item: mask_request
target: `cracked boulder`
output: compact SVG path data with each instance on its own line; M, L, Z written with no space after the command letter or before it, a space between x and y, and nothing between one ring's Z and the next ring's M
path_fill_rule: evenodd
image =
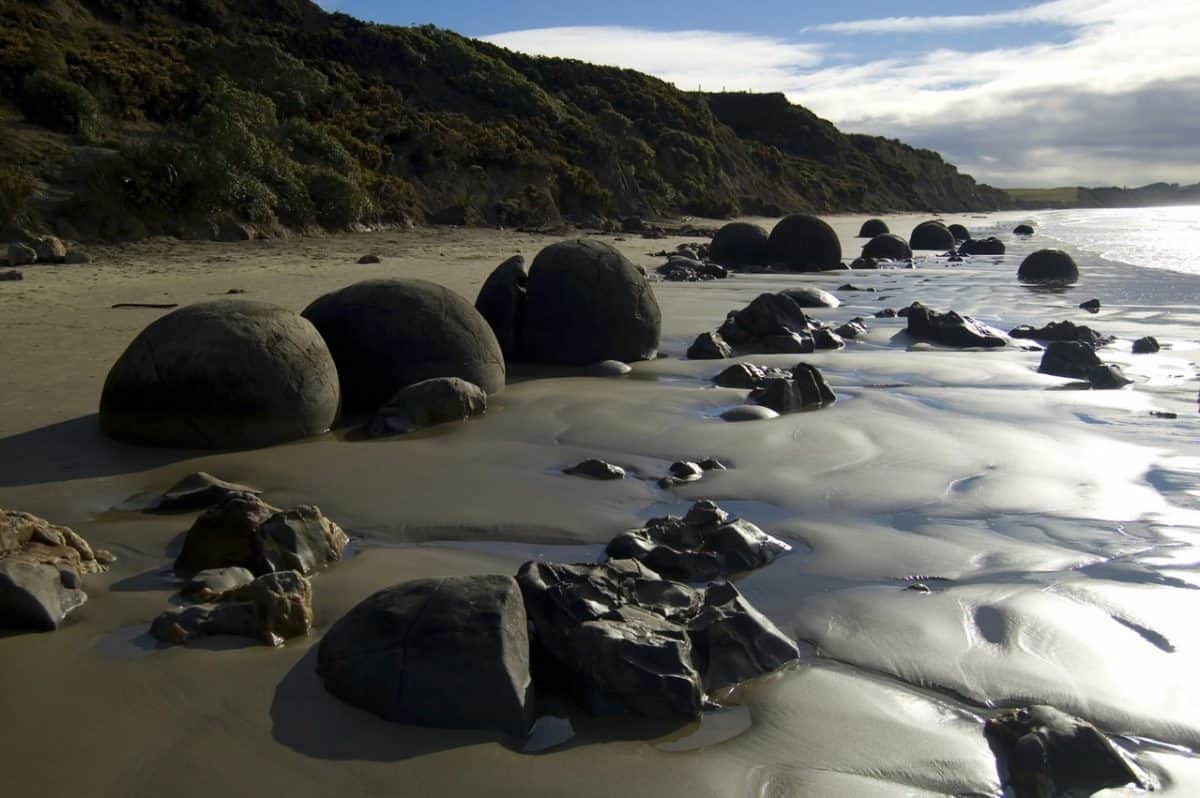
M163 643L179 645L207 636L224 635L254 637L266 645L279 646L287 639L308 634L313 619L311 582L297 571L287 570L262 575L250 582L215 595L205 596L207 602L171 608L158 616L151 624L150 634Z
M102 430L112 438L145 445L211 449L237 449L258 447L324 433L331 427L339 409L338 371L326 343L311 323L292 312L266 303L227 299L194 304L166 314L140 332L111 369L103 386L99 417Z
M372 594L335 623L321 641L318 654L318 673L326 689L341 700L393 722L439 727L485 729L524 737L530 726L533 704L533 688L530 672L530 647L525 604L515 579L491 575L412 580Z

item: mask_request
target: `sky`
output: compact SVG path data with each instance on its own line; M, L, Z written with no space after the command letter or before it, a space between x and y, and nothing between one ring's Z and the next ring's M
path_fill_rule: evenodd
M688 89L781 92L847 131L887 136L936 151L978 179L1003 187L1078 185L1140 185L1156 181L1200 183L1200 0L986 0L979 2L840 0L836 3L805 3L797 0L738 3L727 0L570 2L459 0L404 5L383 0L320 0L321 6L368 20L401 25L430 23L516 50L634 68Z

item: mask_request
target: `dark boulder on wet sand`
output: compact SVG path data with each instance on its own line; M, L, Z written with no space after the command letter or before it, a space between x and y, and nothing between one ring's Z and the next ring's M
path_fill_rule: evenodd
M941 313L928 308L918 302L914 302L907 310L907 332L913 337L955 347L981 347L990 348L1006 346L1006 342L1002 333L968 316L952 311Z
M534 362L579 366L610 359L626 362L650 359L657 353L661 328L661 313L649 281L627 258L608 244L588 239L562 241L545 248L536 257L530 267L522 330L522 346L525 359Z
M476 299L475 307L488 323L495 334L506 361L516 361L520 359L520 335L528 276L523 256L516 255L501 263L485 280Z
M752 389L765 379L772 378L785 378L790 376L790 372L785 369L762 366L751 363L737 363L725 369L714 378L714 382L718 387L748 389Z
M858 234L858 238L874 238L878 236L890 233L888 226L883 220L876 218L872 218L863 223Z
M490 575L413 580L374 593L336 622L320 642L317 671L327 690L341 700L393 722L428 726L490 730L523 737L529 729L533 704L527 616L520 589L513 577Z
M943 223L935 221L927 221L916 226L910 234L909 245L914 250L936 250L943 251L953 249L956 242L954 236Z
M1010 336L1015 338L1032 339L1045 342L1056 341L1081 341L1087 343L1094 348L1110 343L1116 339L1102 335L1090 327L1083 325L1077 325L1067 320L1059 322L1050 322L1041 328L1035 328L1029 325L1022 325L1010 331Z
M768 233L762 228L753 224L741 222L732 222L721 227L713 237L709 253L710 259L723 266L731 268L766 265L769 261Z
M602 481L622 480L626 475L625 469L596 458L588 458L574 466L564 469L565 474L584 477Z
M209 507L221 503L234 494L243 493L258 495L261 491L242 484L227 482L205 472L193 472L182 479L161 495L151 509L158 512L185 512Z
M1076 341L1057 341L1049 343L1044 352L1038 369L1040 373L1067 378L1087 380L1092 369L1102 365L1092 346L1086 342Z
M863 248L862 258L879 259L904 260L912 257L912 249L907 241L895 234L882 234L871 239Z
M1120 367L1114 364L1103 364L1093 367L1088 373L1087 378L1091 388L1109 390L1119 389L1134 382L1124 374Z
M1159 342L1154 336L1145 336L1134 341L1132 345L1132 353L1139 354L1155 353L1161 350Z
M733 356L733 350L718 332L706 332L699 335L688 349L685 356L689 359L723 359Z
M1035 231L1032 225L1023 223L1016 226L1013 231L1014 235L1027 236L1034 235Z
M184 307L160 318L140 332L108 373L101 396L99 419L102 430L112 438L145 445L213 449L253 448L323 433L331 427L339 408L338 371L328 347L313 325L293 312L265 303L240 300L217 300Z
M837 234L827 223L817 217L805 214L794 214L784 218L777 223L769 237L770 256L772 263L783 265L793 271L820 271L841 268L842 249Z
M1045 796L1090 795L1101 790L1131 784L1144 790L1153 790L1158 784L1135 761L1092 725L1051 707L1036 705L1008 711L987 721L984 733L1004 765L1007 784L1018 798L1041 798Z
M483 316L463 297L440 285L418 279L380 279L360 282L318 298L301 314L314 324L329 346L340 378L343 406L347 411L372 410L387 402L399 389L435 377L457 377L479 386L489 394L502 390L505 383L505 361L495 334Z
M380 408L365 426L365 432L368 437L379 437L405 434L440 424L466 420L487 413L487 394L478 386L458 378L433 378L402 388L385 405Z
M1076 282L1079 276L1078 268L1073 258L1065 251L1054 249L1045 249L1036 251L1025 258L1018 270L1018 279L1025 282L1070 283Z
M964 242L972 238L968 229L962 224L955 223L948 225L948 229L951 233L956 241L962 241Z
M749 401L769 408L782 414L803 410L819 408L832 403L836 400L836 396L817 368L805 363L798 363L787 378L768 378L759 382L750 394Z
M970 239L962 241L958 246L958 250L961 255L1001 255L1005 254L1006 250L1004 243L997 238L993 237L989 237L984 239Z
M210 598L206 603L173 607L158 616L151 624L150 635L167 644L183 644L199 638L216 635L253 636L266 645L279 646L287 639L306 635L311 628L313 619L311 582L294 569L265 574L247 583L230 589Z

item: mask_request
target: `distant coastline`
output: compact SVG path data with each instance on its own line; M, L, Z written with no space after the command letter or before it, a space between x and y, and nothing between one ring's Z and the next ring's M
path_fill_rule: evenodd
M1200 205L1200 183L1185 185L1174 183L1159 182L1135 188L1113 187L1092 187L1020 188L1003 189L1012 199L1016 208L1032 210L1065 209L1161 207L1170 206Z

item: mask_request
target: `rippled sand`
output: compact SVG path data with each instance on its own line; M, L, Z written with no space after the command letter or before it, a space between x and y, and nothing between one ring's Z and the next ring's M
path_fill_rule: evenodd
M1174 795L1200 795L1200 702L1200 466L1197 365L1200 354L1200 279L1081 258L1082 280L1066 293L1031 291L1014 280L1021 254L1048 242L1008 237L1011 218L948 217L1007 240L1010 254L953 266L930 256L915 270L733 278L704 284L655 284L664 315L663 358L620 378L515 378L482 419L401 439L357 442L338 435L250 452L213 454L137 449L101 438L94 414L106 370L140 328L165 311L110 308L115 302L194 302L233 290L299 310L321 293L373 276L414 276L439 281L472 299L489 270L513 252L531 257L552 238L491 231L430 230L230 245L157 242L100 252L91 266L28 267L23 282L0 284L0 346L7 369L0 404L0 505L63 522L121 558L110 574L88 578L89 603L57 634L0 637L0 703L6 795L238 795L269 790L304 795L778 796L996 794L1000 783L981 725L991 708L1033 702L1054 704L1118 736ZM314 646L325 628L370 591L416 576L514 571L525 558L592 559L616 532L706 496L796 545L793 553L738 582L754 603L807 646L805 662L740 689L735 708L684 728L574 717L576 737L535 756L488 735L394 726L339 703L322 690L313 670ZM158 651L143 632L173 592L168 567L191 516L144 516L136 501L197 469L254 485L274 504L315 503L356 537L354 556L317 577L315 632L278 650L235 641ZM841 351L810 355L840 397L833 407L765 422L725 424L717 416L746 392L711 387L710 378L728 363L681 360L690 339L763 291L810 283L831 290L848 281L876 292L838 292L842 307L812 313L825 322L866 315L871 334ZM900 319L872 319L873 311L914 301L973 315L1000 328L1067 318L1123 339L1101 352L1138 382L1124 391L1077 391L1035 371L1040 355L1019 349L957 351L911 342ZM654 484L671 460L712 455L732 467L668 492ZM626 466L632 478L606 484L562 476L561 469L591 455ZM682 241L616 240L637 264L658 265L648 253ZM857 253L859 216L835 219L847 255ZM1149 333L1172 346L1156 355L1131 355L1129 341ZM1105 305L1094 317L1075 306L1094 296ZM908 577L921 577L932 593L906 591ZM762 356L754 361L791 366L796 356ZM354 263L368 251L384 256L379 266ZM903 235L918 219L888 219Z

